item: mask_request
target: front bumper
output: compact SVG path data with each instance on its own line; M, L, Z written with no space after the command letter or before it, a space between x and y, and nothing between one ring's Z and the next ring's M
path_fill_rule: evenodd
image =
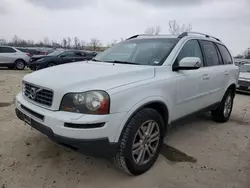
M17 116L23 121L22 113L31 118L31 125L38 130L57 142L66 145L68 144L75 148L80 149L84 146L92 147L92 141L95 143L92 148L101 148L99 149L93 149L100 152L97 153L101 153L104 151L108 151L112 154L109 148L113 148L118 142L119 136L117 133L123 120L127 113L125 112L106 115L86 115L74 113L59 111L54 111L43 108L32 103L28 101L23 97L22 93L19 93L16 97L16 106ZM66 125L70 124L79 125L88 125L101 124L104 123L104 125L99 127L87 127L76 128L68 127ZM91 144L88 143L91 142Z
M250 93L250 81L243 80L239 80L237 85L237 89L236 87L237 91L240 91Z
M85 154L93 156L103 157L108 158L113 157L116 153L117 147L117 143L110 143L108 139L109 138L89 139L90 140L68 138L54 134L54 133L51 129L32 119L31 120L31 124L29 125L47 136L53 141L59 144L74 150L76 150ZM17 116L20 120L24 121L24 115L21 111L16 108L15 110Z

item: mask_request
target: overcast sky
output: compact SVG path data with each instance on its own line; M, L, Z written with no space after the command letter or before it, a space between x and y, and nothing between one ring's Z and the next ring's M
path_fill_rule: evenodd
M159 25L162 29L162 33L168 33L168 20L176 20L181 23L187 24L191 23L193 27L193 31L204 32L215 36L221 39L235 55L242 52L250 46L250 0L0 0L0 21L1 25L0 38L4 39L11 40L15 34L19 37L27 40L30 39L37 41L42 40L46 35L51 39L61 42L62 37L78 37L82 40L88 41L91 38L99 38L103 44L116 39L120 40L121 37L125 38L138 33L143 33L148 26Z

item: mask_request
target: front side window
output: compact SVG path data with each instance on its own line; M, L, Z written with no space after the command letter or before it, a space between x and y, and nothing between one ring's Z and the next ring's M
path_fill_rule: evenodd
M133 39L123 42L119 43L98 55L93 59L96 61L109 62L129 64L148 65L159 65L163 64L163 63L179 40L180 39L174 38L159 38L155 39Z
M233 64L233 62L232 58L230 54L226 48L226 47L220 44L217 44L217 45L222 56L222 57L224 64Z
M0 53L15 53L16 52L13 48L5 47L0 47Z
M201 59L202 65L203 67L203 58L201 49L199 44L197 40L191 40L189 41L184 45L177 58L177 61L180 62L183 58L188 57L197 57Z
M207 41L201 41L201 45L203 49L204 53L207 66L213 66L220 65L220 62L216 48L213 42Z

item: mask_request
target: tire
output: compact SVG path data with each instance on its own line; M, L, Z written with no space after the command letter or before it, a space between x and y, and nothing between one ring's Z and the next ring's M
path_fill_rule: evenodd
M47 67L51 67L55 66L55 63L51 62L47 64Z
M26 65L25 61L21 60L16 60L15 65L15 69L18 70L23 70L24 69Z
M129 121L126 126L121 135L119 144L117 152L114 158L114 162L117 167L130 174L135 175L139 175L147 171L153 166L159 155L160 150L163 143L164 135L164 123L163 119L159 113L153 109L148 108L144 108L135 114ZM150 122L155 124L151 124L151 128L154 127L151 131L152 134L145 135L150 132L147 128L150 127ZM142 157L146 161L140 160L139 155L143 156L144 150L145 152L144 158ZM150 144L150 136L156 140ZM144 142L139 135L144 135L145 137ZM150 150L151 154L151 158L148 153ZM132 150L134 146L134 155ZM145 128L144 131L143 133L143 128ZM158 130L158 135L156 134ZM154 150L151 149L154 148Z
M230 117L232 111L234 98L234 93L232 89L228 89L220 103L220 104L216 110L211 111L212 119L217 122L223 123L228 121Z

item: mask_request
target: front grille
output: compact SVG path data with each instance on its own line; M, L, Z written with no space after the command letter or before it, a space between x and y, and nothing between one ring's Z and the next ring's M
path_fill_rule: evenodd
M250 81L247 81L239 80L238 83L239 86L247 87L250 86Z
M52 91L48 89L42 88L38 86L33 85L26 82L24 82L23 87L23 93L28 99L37 103L43 106L51 107L53 99L53 91Z

